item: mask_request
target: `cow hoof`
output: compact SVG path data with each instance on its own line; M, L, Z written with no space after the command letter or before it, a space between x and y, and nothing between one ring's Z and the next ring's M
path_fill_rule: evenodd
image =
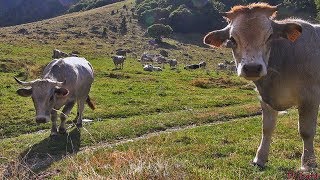
M82 126L82 123L78 123L76 124L77 128L82 128L83 124Z
M58 130L59 134L66 134L66 129L64 128L59 128L59 132Z
M311 172L317 170L317 165L315 164L316 165L308 166L302 166L300 169L301 172Z
M255 167L259 168L259 170L264 170L265 168L266 167L262 165L257 163L257 162L252 161L251 164Z

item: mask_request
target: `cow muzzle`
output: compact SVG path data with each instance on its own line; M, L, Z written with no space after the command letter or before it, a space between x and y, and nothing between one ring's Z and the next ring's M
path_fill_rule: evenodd
M36 123L40 123L39 124L43 123L47 123L49 121L49 117L45 116L37 116L36 119Z
M266 75L266 71L263 65L262 64L252 63L247 63L249 64L244 64L244 65L239 68L241 68L239 73L237 74L240 76L246 78L244 79L255 81L259 79L263 76Z

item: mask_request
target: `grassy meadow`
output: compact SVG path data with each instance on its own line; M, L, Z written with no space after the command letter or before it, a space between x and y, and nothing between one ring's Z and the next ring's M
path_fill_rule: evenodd
M125 3L130 9L134 4L134 0L130 0L87 11L70 14L48 20L0 29L0 177L6 179L162 179L285 179L288 172L299 169L302 145L297 129L297 110L289 110L289 113L281 116L273 139L269 163L264 171L250 165L261 138L261 112L257 96L252 83L237 77L231 72L217 71L217 63L232 59L231 52L221 49L212 50L202 45L202 35L188 34L174 34L171 38L165 39L165 44L156 49L147 44L149 39L145 34L145 28L140 26L132 13L122 8ZM78 129L70 122L76 117L76 107L68 118L68 133L52 141L49 136L51 123L37 125L34 119L35 112L31 98L24 98L16 95L16 90L20 87L13 79L14 75L22 80L32 80L40 77L43 67L50 62L54 47L66 52L77 51L92 64L95 72L95 78L90 94L96 105L96 110L85 108L84 117L94 121L84 124L83 129ZM169 52L169 57L177 59L179 63L178 68L171 70L167 64L163 72L145 72L137 58L145 51L158 53L161 49ZM119 48L130 49L123 70L115 70L110 56ZM119 24L122 16L127 18L128 31L125 35L113 31L111 27ZM197 63L203 60L207 62L208 68L189 71L183 69L184 65L191 63ZM103 28L107 28L107 36L101 37ZM319 132L316 137L315 148L319 146ZM111 10L119 10L115 15L111 15ZM316 148L316 154L319 155L320 149ZM21 33L23 28L27 33Z

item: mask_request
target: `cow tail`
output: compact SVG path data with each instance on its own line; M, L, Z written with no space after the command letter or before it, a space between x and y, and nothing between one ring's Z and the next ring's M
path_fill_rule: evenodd
M95 106L92 102L89 96L88 96L86 100L86 102L91 109L94 110L95 108Z

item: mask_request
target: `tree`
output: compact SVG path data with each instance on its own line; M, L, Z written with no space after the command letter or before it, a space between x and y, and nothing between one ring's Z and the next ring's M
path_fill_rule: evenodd
M173 32L172 28L168 25L160 24L155 24L148 27L147 32L151 37L155 38L156 42L158 43L162 43L162 37L167 37L173 33Z

